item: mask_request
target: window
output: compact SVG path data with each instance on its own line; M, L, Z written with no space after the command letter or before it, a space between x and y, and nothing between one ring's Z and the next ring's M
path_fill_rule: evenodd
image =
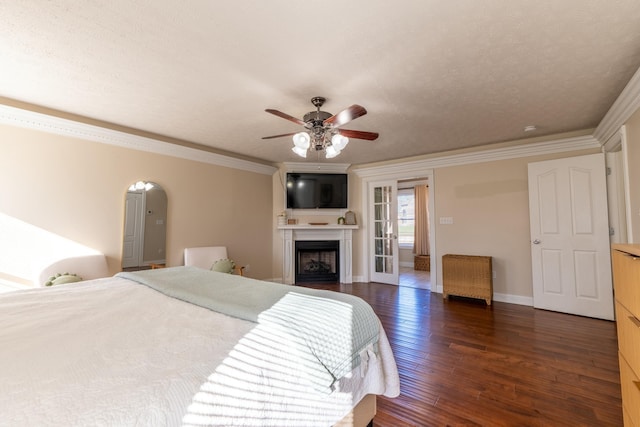
M413 248L414 240L415 216L415 200L413 188L398 189L398 242L400 248Z

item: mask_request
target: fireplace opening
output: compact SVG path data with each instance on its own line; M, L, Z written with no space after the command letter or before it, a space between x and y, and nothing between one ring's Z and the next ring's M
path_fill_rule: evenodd
M295 283L339 283L339 241L295 241Z

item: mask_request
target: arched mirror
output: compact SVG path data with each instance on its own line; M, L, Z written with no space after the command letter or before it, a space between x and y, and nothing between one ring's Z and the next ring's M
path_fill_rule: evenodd
M144 181L138 181L130 186L126 193L124 226L122 266L123 270L136 270L150 268L164 267L166 263L166 232L167 198L165 191L156 183Z

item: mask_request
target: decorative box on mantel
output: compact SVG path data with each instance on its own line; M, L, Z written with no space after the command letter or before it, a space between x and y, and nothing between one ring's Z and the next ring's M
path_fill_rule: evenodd
M283 246L283 284L295 284L295 241L311 241L330 240L339 242L339 265L340 283L350 284L353 282L352 261L352 231L358 229L358 225L348 225L332 224L322 225L297 224L291 225L278 226L282 240Z

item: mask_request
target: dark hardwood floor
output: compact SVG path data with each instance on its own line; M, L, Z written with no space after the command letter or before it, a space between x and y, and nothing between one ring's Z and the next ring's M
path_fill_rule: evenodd
M336 285L308 286L355 294L370 303L381 320L393 348L401 379L401 395L393 399L378 397L378 411L374 421L375 427L430 426L622 426L622 416L615 322L606 321L534 309L530 307L496 302L488 308L483 301L463 299L443 300L441 294L432 293L428 290L371 283L361 283L350 285Z

